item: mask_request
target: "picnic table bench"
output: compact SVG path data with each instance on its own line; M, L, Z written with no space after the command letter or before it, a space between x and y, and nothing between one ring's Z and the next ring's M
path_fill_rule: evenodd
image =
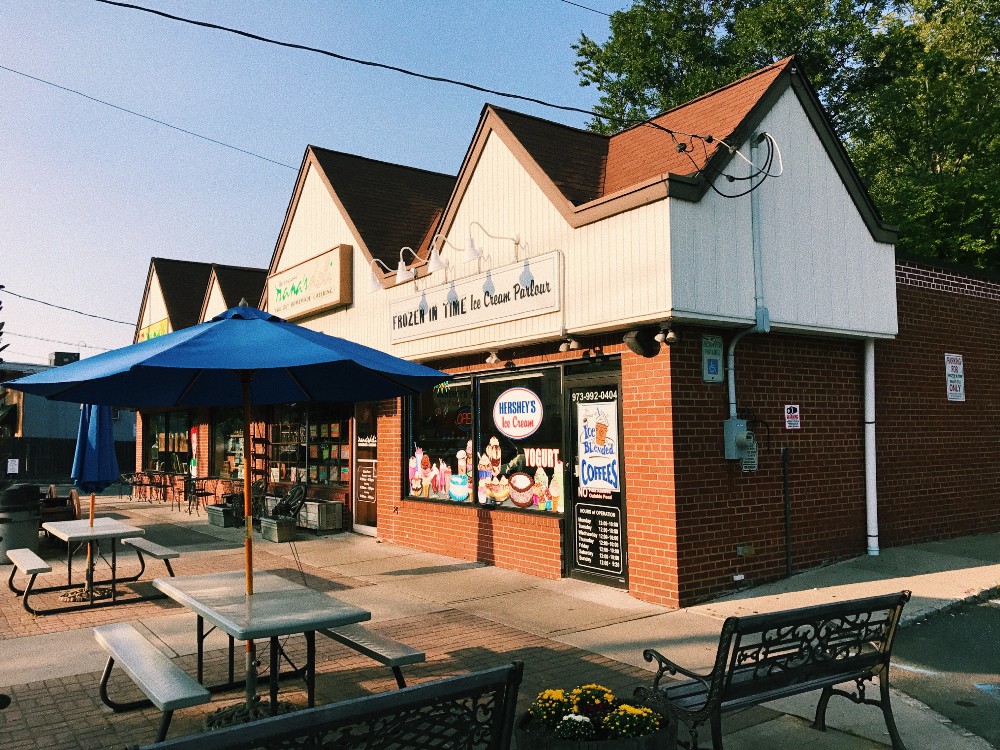
M707 723L711 727L712 750L722 750L721 715L812 690L822 690L812 727L824 731L827 704L833 695L846 697L857 703L880 707L894 750L905 750L892 714L889 687L889 666L894 638L903 607L910 597L908 590L896 594L858 599L777 612L727 618L723 624L714 666L708 674L699 674L681 667L652 648L642 652L647 663L655 660L658 666L651 688L639 687L635 696L663 708L671 723L688 728L691 748L698 748L698 729ZM866 698L866 683L878 676L880 699ZM855 682L853 693L837 688L836 684ZM666 674L685 676L685 681L662 680Z
M375 747L453 747L465 750L510 750L518 692L523 672L523 662L514 662L508 665L324 706L315 707L145 746L138 750L246 750L265 747L335 747L341 750L359 750Z
M400 667L404 665L423 662L426 657L425 653L410 646L377 633L361 624L354 624L327 629L321 629L317 632L357 651L391 668L400 689L406 686Z

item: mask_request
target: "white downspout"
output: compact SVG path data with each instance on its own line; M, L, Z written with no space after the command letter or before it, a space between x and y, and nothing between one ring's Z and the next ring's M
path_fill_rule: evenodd
M864 388L865 456L865 482L867 529L867 546L868 556L879 556L878 507L876 476L876 423L875 400L875 340L870 338L865 340L864 349Z

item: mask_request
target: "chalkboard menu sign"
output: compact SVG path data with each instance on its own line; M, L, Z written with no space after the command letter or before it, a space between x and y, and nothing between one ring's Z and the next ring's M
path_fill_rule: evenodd
M622 516L620 508L608 505L577 503L575 507L576 541L576 567L600 574L618 576L623 574Z
M360 502L376 503L376 462L373 460L358 460L356 466L357 490L357 500Z

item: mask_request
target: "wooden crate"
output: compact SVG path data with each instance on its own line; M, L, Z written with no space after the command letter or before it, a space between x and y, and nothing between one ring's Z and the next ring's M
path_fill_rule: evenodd
M317 531L341 531L343 527L343 503L330 501L307 501L303 505L298 515L298 527L310 529Z

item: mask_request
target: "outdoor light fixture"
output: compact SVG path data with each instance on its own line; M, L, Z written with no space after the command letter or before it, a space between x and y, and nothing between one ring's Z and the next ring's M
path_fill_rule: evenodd
M667 326L662 328L654 337L657 342L671 346L677 343L679 339L675 331L671 327Z
M559 347L559 351L563 353L573 350L577 350L581 347L579 341L571 337L561 343Z
M491 350L485 361L486 364L493 365L497 364L501 361L496 350Z
M422 260L416 252L410 246L406 246L400 249L400 258L396 274L396 283L399 284L413 280L415 277L415 271L407 267L404 257L404 253L408 251L412 254L415 260Z
M432 274L441 270L445 270L449 265L447 261L442 259L438 248L435 244L439 237L442 241L441 249L446 244L459 251L465 251L468 255L468 248L461 248L450 241L445 235L439 233L434 235L430 241L431 251L427 264L428 273ZM481 251L479 256L478 254L476 258L480 257Z
M374 292L383 288L381 280L375 269L376 264L382 266L387 273L391 273L391 269L384 262L377 258L374 258L370 263L370 280L369 293Z
M483 250L475 244L472 232L472 227L477 226L485 234L489 237L495 239L503 239L512 241L515 246L515 259L518 259L518 249L523 244L526 250L528 243L521 243L519 235L507 236L494 235L483 227L478 221L471 221L469 228L469 239L467 244L465 257L466 261L476 260L483 257Z

